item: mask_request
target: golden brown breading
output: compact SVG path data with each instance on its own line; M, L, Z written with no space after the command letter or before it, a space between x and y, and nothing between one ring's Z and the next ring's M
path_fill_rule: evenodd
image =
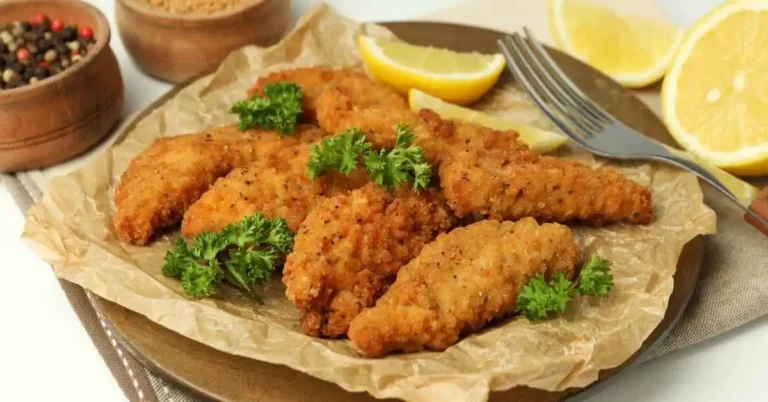
M532 277L543 273L549 278L561 271L572 277L578 249L568 228L558 224L546 224L539 226L534 219L529 218L516 222L484 221L441 235L432 243L427 245L418 256L400 270L394 283L372 308L366 309L352 321L347 335L367 355L378 357L392 351L414 352L424 349L441 351L458 342L460 336L478 330L494 319L502 317L514 311L519 293Z
M506 150L511 153L515 153L520 158L537 156L518 140L518 134L514 131L498 131L474 123L441 119L435 112L423 108L419 113L395 108L362 106L357 104L347 91L337 88L323 92L318 101L318 121L320 126L328 132L340 132L350 128L358 128L366 132L368 140L378 148L385 147L390 149L395 146L396 132L395 128L398 123L406 124L412 129L416 137L415 142L425 150L426 157L433 165L437 165L448 156L463 149L487 149Z
M378 108L363 108L356 106L343 90L331 89L322 94L318 103L318 123L327 131L336 132L355 127L366 131L368 139L378 147L393 148L396 136L394 127L398 123L407 124L413 129L417 144L423 147L427 157L436 169L450 206L459 217L474 216L513 220L529 216L545 221L564 222L578 220L593 224L599 224L623 220L635 223L647 223L653 220L651 192L626 178L616 170L608 169L592 170L576 162L550 157L543 157L529 150L514 131L501 132L469 122L443 120L431 110L421 110L418 114L408 111L394 111Z
M391 281L399 268L420 252L424 245L432 241L438 234L450 229L454 222L454 218L437 193L431 190L418 193L404 187L392 194L370 183L360 189L324 200L311 211L297 233L293 252L288 255L284 270L283 282L287 285L286 295L302 312L300 327L308 335L335 337L344 335L351 320L364 308L372 305Z
M260 159L246 166L234 170L225 177L218 179L212 187L195 203L186 211L182 224L182 234L186 237L191 237L206 231L220 231L227 225L254 213L263 213L268 219L282 217L286 220L290 229L296 231L311 209L323 197L332 196L361 187L369 181L365 169L359 168L348 176L335 172L310 180L307 176L306 171L312 144L303 144L282 151L273 157Z
M350 94L352 102L359 107L381 106L393 110L408 110L408 105L405 99L394 90L382 84L376 83L361 71L329 69L331 68L316 66L314 67L297 68L276 72L259 78L255 85L247 91L249 97L262 93L266 85L283 81L291 81L301 88L304 94L303 99L303 116L307 121L316 122L317 104L319 96L325 91L332 88L341 88Z
M610 168L591 169L577 162L564 159L543 156L531 161L520 161L497 152L480 151L460 152L441 166L439 174L441 185L450 206L459 217L469 216L513 220L525 217L533 217L540 221L553 222L563 222L576 221L594 225L624 220L633 223L650 223L653 219L652 195L649 190L627 178L617 170Z
M327 135L322 129L307 125L296 127L296 134L284 137L274 131L250 130L242 132L235 126L218 127L195 134L157 139L151 147L132 160L122 177L115 195L116 212L114 218L115 230L122 239L135 244L143 245L149 241L156 229L176 224L181 220L185 210L201 196L216 179L227 174L234 168L245 165L255 160L274 156L285 150L302 143L314 142Z

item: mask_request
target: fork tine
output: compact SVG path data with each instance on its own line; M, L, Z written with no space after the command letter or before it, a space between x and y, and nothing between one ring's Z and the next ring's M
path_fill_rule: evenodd
M524 75L517 62L505 43L505 40L509 40L509 36L505 35L496 42L499 49L505 56L509 70L524 89L544 113L567 135L575 142L585 145L586 140L579 135L574 129L556 115L550 108L544 100L533 87L528 78Z
M533 47L545 62L555 79L573 98L578 100L596 117L607 123L613 122L614 118L601 107L595 103L580 90L567 76L559 67L528 28L524 26L523 30L528 40L532 43Z
M526 57L535 69L537 74L542 77L542 81L561 102L567 104L572 113L577 115L589 124L590 128L595 131L600 131L606 122L601 116L597 116L595 112L585 105L567 89L567 86L563 85L557 74L553 73L548 61L543 58L539 50L531 39L520 36L518 42L524 51Z
M556 113L546 113L554 120L559 120L562 122L563 118L567 119L570 124L579 130L570 129L572 134L588 137L591 129L567 112L567 108L560 102L542 82L523 55L516 40L521 40L518 34L513 34L512 36L506 35L504 37L508 53L511 57L512 64L513 68L519 72L519 75L525 77L528 84L526 91L531 95L536 94L542 101L545 105L548 104L558 112ZM553 116L557 113L561 118ZM540 104L543 110L547 111Z
M588 130L587 135L601 130L603 121L595 117L589 112L580 107L577 101L575 100L563 90L562 86L557 83L551 75L542 65L533 49L531 44L518 34L513 34L513 40L521 56L525 61L531 73L537 80L541 86L546 88L551 97L557 100L562 107L563 112L571 119Z

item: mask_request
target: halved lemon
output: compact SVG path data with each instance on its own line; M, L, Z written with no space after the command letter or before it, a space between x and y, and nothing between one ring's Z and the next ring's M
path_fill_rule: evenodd
M551 152L566 142L566 138L560 134L516 122L500 117L494 116L446 102L416 89L411 89L408 95L409 105L412 111L416 112L424 108L433 110L442 117L448 119L454 119L474 122L496 130L514 130L518 132L521 140L525 143L534 151L540 153Z
M768 1L742 0L726 3L709 13L690 29L674 58L662 88L662 113L668 129L681 146L712 164L736 174L745 175L759 175L768 174L768 57L765 51L768 46Z
M683 30L666 23L635 16L621 16L606 8L581 0L550 0L548 13L553 36L558 47L604 73L626 87L642 87L658 81L665 74L673 55L683 36Z
M505 59L499 54L461 53L439 48L418 46L405 43L366 36L359 36L358 43L362 57L370 74L376 79L406 94L412 87L451 102L459 104L468 104L478 99L496 84L505 66Z

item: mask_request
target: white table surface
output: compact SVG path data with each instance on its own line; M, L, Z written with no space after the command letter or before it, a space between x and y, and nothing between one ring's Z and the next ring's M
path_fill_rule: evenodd
M4 283L0 294L0 401L124 401L125 398L68 303L49 267L18 240L23 227L23 218L5 189L0 186L0 269ZM649 362L626 372L606 387L588 396L589 401L766 401L763 383L768 376L768 317L716 338ZM341 13L360 20L400 20L416 18L435 9L453 4L460 0L327 0ZM132 64L118 36L113 34L111 45L117 56L126 84L126 115L141 109L171 87L145 76ZM704 7L720 0L666 0L662 6L679 22L689 23L705 11ZM89 0L105 13L115 33L113 0ZM295 18L302 12L319 1L315 0L294 0Z

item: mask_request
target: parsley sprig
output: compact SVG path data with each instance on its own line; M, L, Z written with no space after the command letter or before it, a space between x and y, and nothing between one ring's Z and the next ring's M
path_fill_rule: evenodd
M422 190L427 188L431 179L432 173L430 165L426 161L423 149L416 145L411 144L415 139L415 135L407 125L397 124L396 129L397 134L395 147L391 150L381 149L379 153L371 153L365 157L365 164L367 172L378 185L385 188L395 188L405 183L412 182L414 190Z
M320 144L313 147L306 174L312 179L323 175L332 170L347 174L355 170L361 160L373 181L383 188L392 189L408 183L413 183L413 189L417 191L426 189L431 181L432 173L431 167L427 162L422 148L411 143L415 140L415 135L407 125L397 124L396 129L396 145L392 150L382 149L378 152L374 152L371 143L367 141L365 133L355 128L347 130L337 136L326 139Z
M206 232L194 237L194 245L190 249L184 239L179 238L174 246L166 253L166 262L162 269L163 275L181 280L183 292L196 299L201 299L215 294L218 286L224 281L240 288L258 300L257 287L270 279L280 256L288 253L293 249L294 236L283 219L267 219L261 214L255 214L244 218L240 221L229 225L220 232Z
M612 261L605 259L595 253L591 259L582 269L579 276L579 284L578 288L580 293L584 295L588 295L607 296L614 284L612 272L611 274Z
M333 170L346 174L350 173L357 168L359 155L368 155L372 149L371 143L367 142L365 133L358 129L350 129L340 135L326 139L319 145L314 145L312 149L307 171L308 176L312 179L326 174L328 171Z
M561 313L565 311L570 300L577 292L583 295L607 296L613 286L613 277L610 271L612 262L597 255L593 255L590 261L584 265L580 271L578 285L573 284L562 272L558 274L548 283L543 274L536 275L522 290L517 300L517 310L531 320L540 320L545 319L556 313Z
M235 102L230 112L239 115L239 129L246 130L257 126L265 129L276 130L282 134L289 134L293 133L299 116L302 111L302 102L303 92L296 84L288 81L285 81L266 85L264 89L264 97L257 95L249 99Z

